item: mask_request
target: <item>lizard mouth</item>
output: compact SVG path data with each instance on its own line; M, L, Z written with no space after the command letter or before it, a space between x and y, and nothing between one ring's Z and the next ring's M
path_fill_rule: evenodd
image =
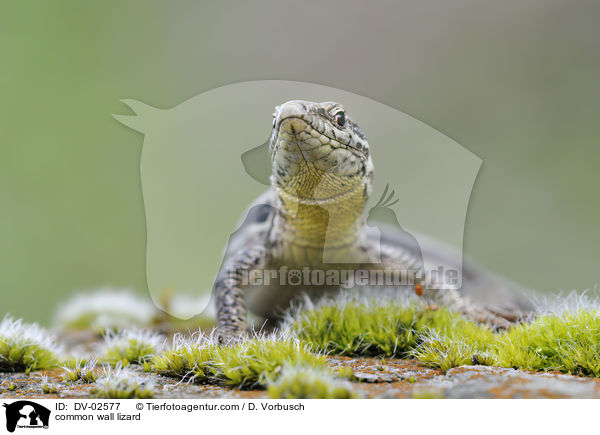
M346 145L322 134L302 118L294 117L289 117L280 122L277 139L273 152L273 171L272 180L287 193L302 199L325 199L337 196L358 187L356 181L360 181L366 170L366 158Z
M330 134L322 129L314 128L315 124L320 124L318 119L307 120L307 116L302 117L294 116L290 116L279 121L279 127L277 133L277 140L275 152L279 151L283 145L287 151L298 152L304 157L306 162L315 162L321 160L327 160L331 155L331 160L335 160L336 153L343 156L350 155L354 155L360 160L366 160L367 156L358 149L353 148L350 144L339 137Z

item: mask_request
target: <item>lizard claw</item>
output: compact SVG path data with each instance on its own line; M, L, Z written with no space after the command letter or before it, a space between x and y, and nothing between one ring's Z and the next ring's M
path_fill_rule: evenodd
M506 330L525 319L523 315L519 310L507 310L500 308L490 306L479 302L473 301L456 291L448 291L441 295L443 301L450 309L462 314L466 317L478 323L486 324L495 330Z
M237 344L247 339L248 337L248 332L246 329L232 328L228 328L222 327L217 330L216 336L218 344L228 346Z
M478 305L471 305L462 312L469 318L479 323L487 324L495 330L506 330L518 323L521 318L519 313L506 311L501 309Z

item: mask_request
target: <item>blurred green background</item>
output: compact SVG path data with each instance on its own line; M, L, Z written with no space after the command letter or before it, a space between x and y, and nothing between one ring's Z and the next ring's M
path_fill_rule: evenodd
M465 235L465 252L494 271L543 292L590 288L600 281L599 258L600 170L600 2L547 0L486 2L472 0L413 2L283 2L113 1L91 2L77 1L0 2L0 274L1 314L5 312L47 323L56 304L76 291L106 284L145 290L145 222L139 174L139 161L143 137L113 120L111 113L130 113L118 100L130 97L164 109L217 86L254 79L282 79L312 82L345 89L380 101L405 112L441 131L484 159L472 196Z

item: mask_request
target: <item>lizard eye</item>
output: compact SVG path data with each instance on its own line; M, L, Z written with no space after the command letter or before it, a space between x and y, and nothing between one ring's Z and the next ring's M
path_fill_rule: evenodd
M345 114L343 111L339 111L341 112L337 112L334 116L334 119L336 123L339 127L344 127L346 120Z

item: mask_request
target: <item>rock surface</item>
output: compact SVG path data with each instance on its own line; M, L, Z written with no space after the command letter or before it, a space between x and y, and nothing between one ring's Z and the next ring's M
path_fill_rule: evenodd
M372 398L600 398L600 380L579 377L556 373L536 373L503 368L480 366L464 366L452 369L445 374L412 360L363 358L352 358L335 356L327 358L332 368L351 367L356 378L353 386L363 397ZM0 373L0 398L6 399L39 398L91 398L93 385L77 383L67 384L62 380L62 370L41 372L48 375L49 381L60 389L57 394L43 394L40 373ZM240 391L216 386L179 382L175 379L144 372L139 368L135 368L141 374L155 381L155 398L264 398L269 395L263 390Z

